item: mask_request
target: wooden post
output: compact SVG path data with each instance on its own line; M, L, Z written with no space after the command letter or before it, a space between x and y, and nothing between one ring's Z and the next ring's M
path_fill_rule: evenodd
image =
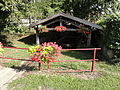
M87 46L88 48L91 44L91 31L89 35L88 33L87 42Z
M29 16L29 25L33 24L32 23L32 18L33 17ZM29 27L29 30L32 31L32 29L33 28Z
M39 32L40 31L36 30L36 44L39 45L40 45L39 36Z
M62 26L62 21L60 16L60 26Z

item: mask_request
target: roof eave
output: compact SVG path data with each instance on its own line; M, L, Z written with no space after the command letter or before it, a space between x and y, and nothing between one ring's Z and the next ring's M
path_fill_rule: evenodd
M57 14L56 14L52 16L37 22L38 23L33 24L32 27L36 25L41 24L47 21L55 18L61 16L72 19L80 23L82 23L86 25L88 25L95 28L103 30L101 29L104 29L100 26L96 24L91 23L87 21L73 16L63 13L59 13Z

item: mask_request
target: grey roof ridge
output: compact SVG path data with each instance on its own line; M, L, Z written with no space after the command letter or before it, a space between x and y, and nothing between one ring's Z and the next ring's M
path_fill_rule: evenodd
M60 12L61 13L58 13L52 16L47 17L46 19L42 19L33 25L34 26L35 25L39 25L37 24L43 23L47 21L55 18L59 16L61 16L72 19L76 21L90 26L93 27L100 29L102 29L102 27L96 24L94 24L83 19L81 19L77 17L71 16L71 15Z

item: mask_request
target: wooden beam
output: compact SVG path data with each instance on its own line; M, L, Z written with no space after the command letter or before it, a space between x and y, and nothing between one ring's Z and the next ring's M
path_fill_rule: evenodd
M88 33L87 42L87 47L90 47L91 43L91 31L89 35Z
M79 29L69 29L69 28L65 31L77 31ZM50 31L55 30L55 28L48 28L46 29Z
M70 23L75 26L78 27L79 24L75 22L73 22L69 20L60 19L62 20L62 21L66 23Z
M79 23L70 21L71 20L64 20L62 19L60 20L66 23L70 23L74 26L78 27L79 29L78 25L81 25ZM92 30L90 31L93 31L98 30L93 27L89 28Z
M61 19L57 19L53 21L46 24L46 26L50 25L56 22L59 22L60 20Z
M64 25L62 24L62 20L60 16L60 26Z

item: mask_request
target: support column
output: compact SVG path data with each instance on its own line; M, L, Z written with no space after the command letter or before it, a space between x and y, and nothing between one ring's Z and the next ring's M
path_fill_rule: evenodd
M39 31L37 29L36 32L36 44L39 45L40 45L39 35Z
M60 19L60 26L62 26L62 21Z
M87 42L87 46L88 48L91 44L91 31L89 35L88 33Z
M29 16L29 23L27 24L31 25L32 23L32 18L33 17ZM32 29L29 25L29 29L31 33Z

